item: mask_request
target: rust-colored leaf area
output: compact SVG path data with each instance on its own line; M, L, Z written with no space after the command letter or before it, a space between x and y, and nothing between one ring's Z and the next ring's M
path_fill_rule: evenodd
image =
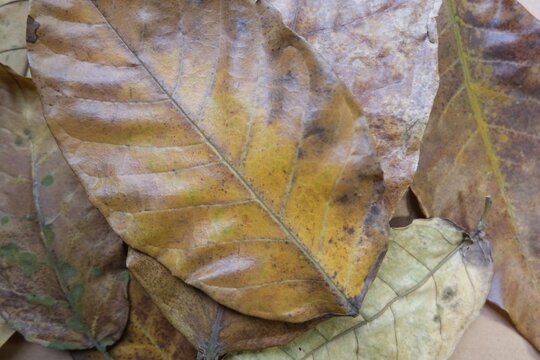
M5 66L0 66L0 314L12 328L24 335L27 340L58 349L80 349L97 347L102 350L120 337L127 318L128 308L126 292L127 286L124 267L125 257L121 241L109 227L101 214L91 205L83 188L66 162L44 121L38 96L32 81L17 75Z
M35 0L29 13L35 23L37 40L29 44L32 73L40 89L47 121L71 166L80 177L93 202L108 219L115 231L131 246L157 259L176 276L207 293L215 300L242 313L275 320L301 322L326 314L355 314L386 247L387 219L382 203L383 178L366 122L355 99L326 63L299 36L283 25L280 15L265 1L232 0L188 1L145 1Z
M476 215L484 195L492 194L494 201L493 209L489 218L488 236L493 242L495 267L496 271L490 299L507 310L517 327L536 347L540 349L540 248L538 215L540 211L540 146L538 135L540 128L540 23L515 1L504 0L460 1L448 0L445 4L440 23L440 64L441 84L423 146L419 170L415 179L414 189L428 215L446 217L470 229L474 227Z
M146 290L152 299L172 325L182 332L191 343L205 359L214 359L229 352L243 350L256 350L275 345L284 345L310 328L316 325L316 321L300 324L293 324L250 317L226 308L219 304L197 289L185 284L179 279L173 276L166 268L150 257L131 249L128 254L127 264L133 276Z
M184 336L173 327L162 314L142 287L137 281L132 279L129 286L130 309L129 320L121 340L111 348L110 355L115 360L194 360L197 353ZM78 351L72 353L73 360L103 360L103 355L96 351Z
M438 86L437 61L437 36L435 20L441 2L436 0L384 0L375 2L362 0L270 0L281 11L286 24L301 35L331 64L333 69L363 105L385 175L385 204L388 214L392 213L398 202L411 182L417 166L420 144Z

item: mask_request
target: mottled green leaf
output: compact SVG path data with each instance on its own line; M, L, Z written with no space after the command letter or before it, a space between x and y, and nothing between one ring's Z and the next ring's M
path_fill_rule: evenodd
M44 121L36 90L31 80L17 75L8 68L0 64L0 176L0 294L0 315L9 322L10 326L25 336L27 340L58 349L81 349L97 347L103 350L108 342L119 338L127 320L128 308L125 275L125 256L121 240L112 232L102 215L91 205L84 190L63 157Z

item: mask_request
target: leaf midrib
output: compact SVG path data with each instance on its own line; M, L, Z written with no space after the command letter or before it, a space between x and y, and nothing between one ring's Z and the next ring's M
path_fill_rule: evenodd
M355 314L359 312L359 308L353 303L348 298L327 273L292 232L261 198L239 172L233 167L205 133L195 122L163 86L136 53L124 40L115 27L111 24L107 18L93 1L86 0L90 2L116 36L135 58L159 88L168 98L174 106L189 122L210 148L218 157L221 162L231 171L248 191L255 201L257 201L280 227L293 241L306 257L316 268L326 281L343 299L345 304L349 306L348 312L352 309ZM222 6L223 0L220 0L220 6Z
M529 254L522 240L517 223L517 220L512 203L506 190L507 186L505 178L501 170L488 130L488 125L485 120L483 114L482 107L473 89L474 84L469 65L467 52L465 49L458 22L459 18L456 8L455 0L446 0L446 4L449 12L450 22L457 48L458 58L461 65L463 75L463 79L473 117L476 123L477 129L481 137L484 149L492 170L498 187L513 228L514 228L515 236L523 254L526 254L525 259L525 263L528 271L532 279L533 287L538 289L538 280L534 272L531 267Z
M384 307L371 317L367 317L361 322L354 325L333 337L328 339L322 344L312 350L301 359L306 359L312 355L319 349L325 346L329 342L342 337L353 331L370 323L382 316L394 303L407 296L413 293L425 284L429 280L433 278L435 273L443 266L459 251L464 247L471 243L464 241L459 244L451 251L438 263L432 269L428 269L428 273L417 283L406 291L401 294L397 294L397 296L391 299ZM420 262L426 269L428 267L421 262Z

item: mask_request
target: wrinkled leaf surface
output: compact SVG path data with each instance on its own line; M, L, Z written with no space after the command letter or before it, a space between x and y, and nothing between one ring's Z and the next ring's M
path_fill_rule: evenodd
M313 321L309 323L293 324L250 317L224 307L216 302L200 291L186 284L174 276L164 267L152 258L131 249L128 254L127 264L132 275L146 290L155 303L172 325L182 332L207 360L213 360L227 352L243 350L257 350L266 347L285 344L311 327L315 325ZM265 300L271 302L271 298Z
M474 227L475 217L484 195L492 195L494 204L489 220L488 234L493 243L496 271L491 299L508 311L518 330L540 349L540 224L538 217L540 210L540 143L538 135L540 131L540 23L515 1L489 0L475 1L446 1L441 19L440 58L441 86L435 104L430 125L427 130L418 173L413 188L428 215L448 218L469 229Z
M119 338L127 319L128 307L126 294L125 257L121 241L109 227L101 214L90 203L84 190L63 157L44 121L37 92L31 80L17 75L0 64L0 196L0 314L12 328L23 334L28 341L59 349L83 349L97 346L103 348Z
M475 244L465 238L463 231L447 220L435 219L416 219L409 227L392 229L389 250L360 310L360 315L355 318L347 317L337 317L321 323L315 328L286 346L270 348L256 353L244 353L228 356L227 360L274 360L307 359L314 360L389 359L412 360L435 360L448 358L467 326L477 315L484 303L488 292L492 274L492 262L487 241L481 238L475 239Z
M26 33L26 25L29 0L0 0L0 63L9 66L17 73L25 76L29 75L25 37Z
M132 279L129 286L130 311L128 323L121 339L111 349L109 354L116 360L196 360L196 351L184 336L173 327L163 315L139 283ZM72 352L73 360L103 360L102 356L98 351L82 351Z
M378 261L386 246L387 219L382 204L383 180L366 122L354 98L328 67L300 37L284 26L278 12L264 1L232 0L189 1L77 0L34 0L31 7L30 58L32 73L39 85L48 122L67 159L84 184L92 200L127 244L158 259L176 276L207 293L217 301L243 313L269 319L302 322L324 314L355 314L377 267Z
M438 86L437 61L437 38L435 18L440 6L440 0L382 0L376 1L350 0L270 0L282 13L286 24L301 35L331 64L333 69L363 105L385 175L385 206L390 214L411 182L417 166L420 144Z

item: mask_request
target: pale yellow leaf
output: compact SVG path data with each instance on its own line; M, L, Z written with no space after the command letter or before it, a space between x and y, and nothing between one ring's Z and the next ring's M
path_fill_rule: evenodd
M29 76L25 36L26 32L26 21L28 13L28 0L0 0L0 63L9 66L20 75Z

